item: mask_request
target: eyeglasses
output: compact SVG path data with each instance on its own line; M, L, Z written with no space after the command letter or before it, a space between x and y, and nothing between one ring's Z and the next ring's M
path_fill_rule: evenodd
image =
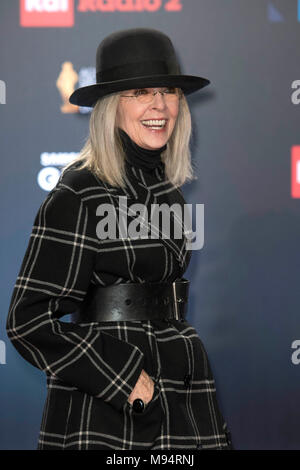
M154 92L147 88L139 89L135 90L133 95L120 95L121 97L125 97L136 98L137 101L142 104L149 104L153 101L155 94L160 93L165 99L166 103L170 103L175 102L182 97L182 90L178 88L173 87L169 87L161 91L159 90Z

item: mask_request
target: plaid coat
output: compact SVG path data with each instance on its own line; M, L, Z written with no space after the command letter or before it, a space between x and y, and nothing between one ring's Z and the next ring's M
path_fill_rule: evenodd
M64 315L76 312L91 283L102 286L124 282L173 281L183 275L189 263L192 251L185 249L185 238L129 239L98 239L95 228L100 219L96 214L96 208L102 203L114 204L118 211L119 196L128 196L128 206L135 202L146 204L149 210L152 203L185 204L182 192L165 179L163 165L151 170L139 168L127 162L127 184L125 190L112 187L99 179L87 169L75 171L74 166L62 174L56 186L47 196L37 212L26 252L12 294L7 321L7 334L18 352L34 366L46 372L47 396L44 408L37 449L105 449L110 450L183 449L231 449L230 434L217 402L215 383L204 346L193 326L186 321L151 321L87 322L77 323L60 320ZM142 414L137 414L127 400L143 368L155 382L153 397Z

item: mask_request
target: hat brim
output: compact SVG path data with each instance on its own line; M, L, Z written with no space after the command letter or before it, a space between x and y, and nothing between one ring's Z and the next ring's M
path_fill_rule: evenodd
M78 106L89 107L94 107L98 99L106 95L113 93L140 87L150 87L173 86L181 88L185 95L190 94L210 84L208 79L202 77L187 75L153 75L151 76L146 76L100 83L79 88L72 93L69 98L70 103Z

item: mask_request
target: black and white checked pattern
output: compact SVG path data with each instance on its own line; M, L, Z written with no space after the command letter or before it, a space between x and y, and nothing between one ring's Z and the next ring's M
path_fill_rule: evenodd
M100 219L96 215L96 207L102 203L114 204L118 213L119 196L127 196L129 206L136 201L150 207L152 203L185 204L182 192L165 180L162 165L153 170L140 169L128 163L127 190L116 189L101 181L87 169L76 171L72 168L62 174L56 186L47 196L37 212L28 245L12 295L7 321L7 334L18 352L33 365L46 373L48 391L39 436L38 449L113 449L117 450L176 449L230 449L229 431L218 406L214 381L205 349L196 331L188 322L173 321L147 321L84 323L77 324L63 321L62 316L76 312L91 283L103 286L124 282L165 281L171 282L183 276L193 252L185 249L185 239L164 239L159 230L157 239L98 239L95 226ZM143 368L155 382L155 391L143 414L135 413L127 400Z

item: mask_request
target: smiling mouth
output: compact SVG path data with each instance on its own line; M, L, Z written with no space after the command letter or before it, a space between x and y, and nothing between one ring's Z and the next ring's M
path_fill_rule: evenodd
M156 130L161 130L165 128L167 123L167 119L161 119L159 120L145 120L141 121L142 125L145 127L149 129Z

